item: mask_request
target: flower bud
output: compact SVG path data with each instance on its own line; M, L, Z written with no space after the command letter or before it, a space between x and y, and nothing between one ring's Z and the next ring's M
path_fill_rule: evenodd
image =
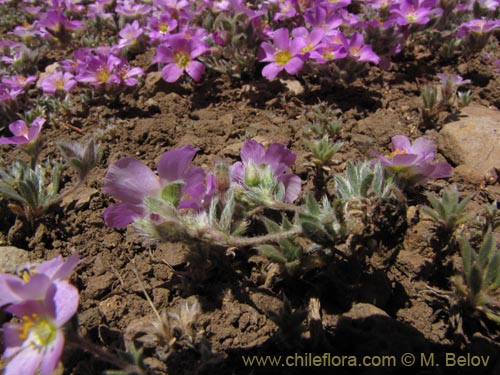
M261 177L259 169L254 163L251 162L246 165L245 172L244 181L247 186L252 187L258 186L261 182Z
M230 186L230 175L228 165L223 162L218 162L215 167L215 175L217 191L222 194L228 190Z

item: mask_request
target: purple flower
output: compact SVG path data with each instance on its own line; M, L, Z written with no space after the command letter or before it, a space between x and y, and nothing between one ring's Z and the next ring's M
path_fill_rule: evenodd
M174 82L178 80L185 71L193 80L198 81L204 72L205 67L201 62L194 60L209 50L206 43L196 38L185 39L182 35L170 37L166 43L162 44L158 47L156 55L152 62L158 62L166 64L162 71L162 75L165 81L170 82Z
M423 6L423 4L419 4L420 0L403 0L391 7L391 12L394 16L396 23L401 26L411 24L424 24L429 23L430 19L429 15L432 15L431 8Z
M8 307L6 311L20 319L20 322L7 323L3 325L5 351L4 358L12 358L5 368L4 375L32 375L39 368L41 375L50 375L55 369L59 361L65 341L62 327L66 324L77 311L79 298L77 289L66 282L58 280L52 283L47 289L42 300L27 300Z
M9 127L11 133L15 135L12 137L0 137L0 144L6 144L21 145L35 143L38 139L42 125L45 123L45 119L41 118L36 118L28 128L27 124L22 120L18 120L10 124Z
M68 30L72 30L72 31L83 28L84 26L82 22L74 20L70 21L61 11L52 9L43 15L38 24L41 28L40 32L41 31L45 36L49 38L55 34L57 36L62 34ZM45 30L49 30L48 34Z
M176 19L172 18L169 13L162 13L159 18L155 17L151 17L149 20L149 26L150 30L149 33L149 37L152 42L164 42L170 36L171 32L177 28L178 23Z
M119 33L120 38L118 42L118 47L121 48L130 47L136 45L139 37L143 34L144 30L140 26L138 21L134 20L132 24L126 24L125 26Z
M302 40L302 42L298 42L304 45L300 51L307 56L312 51L318 48L325 35L325 31L321 28L316 28L318 27L313 28L310 33L305 27L299 27L292 30L293 39Z
M484 19L474 19L461 24L459 27L457 35L459 37L463 37L471 33L478 34L485 34L490 32L496 29L500 28L500 20L488 20Z
M493 64L495 67L494 66L493 71L498 72L496 73L500 73L500 59L495 61L494 60Z
M436 147L434 143L421 137L416 139L412 145L410 141L406 136L399 135L392 138L392 153L388 157L372 152L386 169L396 174L401 181L409 185L421 185L426 183L429 178L442 178L451 176L452 166L446 162L433 162L436 152Z
M23 90L28 86L36 82L37 76L35 75L26 76L22 75L14 75L16 76L8 77L3 77L2 80L1 80L3 84L7 85L12 89L19 89Z
M7 274L0 273L0 307L9 304L15 304L29 300L43 300L46 292L52 282L66 279L79 262L78 253L74 253L65 260L60 256L53 259L25 269L22 278Z
M240 152L242 162L237 162L230 167L230 172L232 181L239 185L244 186L247 190L251 190L255 189L267 195L264 199L272 198L279 184L283 184L285 191L284 201L290 203L296 200L301 190L301 180L297 175L284 173L293 165L296 159L296 155L285 146L281 144L275 143L271 144L266 151L263 145L254 140L246 140Z
M262 71L262 75L270 80L275 78L283 69L289 74L296 74L302 69L304 62L301 51L306 45L303 38L298 38L290 40L288 30L285 28L281 28L274 31L273 38L273 44L264 42L260 45L266 56L259 61L271 63L265 66Z
M158 177L151 169L141 162L132 158L123 158L110 166L104 180L103 190L122 202L107 208L103 214L106 225L112 227L125 227L137 218L142 217L147 213L143 203L147 197L159 198L168 201L179 209L200 209L205 202L207 190L206 191L205 174L203 168L189 166L198 149L188 145L164 153L160 158L157 171Z
M74 78L74 75L68 72L63 72L65 73L59 71L41 79L40 86L44 93L53 94L57 92L69 92L75 87L77 83Z
M116 13L120 14L126 17L132 18L136 18L148 14L151 10L151 6L146 4L142 4L133 0L118 0L115 9Z
M351 37L346 48L349 56L353 59L357 61L366 62L372 62L378 65L380 58L372 49L369 45L364 44L363 36L359 33L355 32Z
M123 85L128 86L135 86L138 82L138 77L145 75L143 70L137 67L131 68L126 59L114 55L115 50L111 49L102 49L93 51L94 55L90 50L82 49L74 52L77 60L74 64L77 70L76 79L79 82L89 83L95 86L103 86L107 89L118 88Z

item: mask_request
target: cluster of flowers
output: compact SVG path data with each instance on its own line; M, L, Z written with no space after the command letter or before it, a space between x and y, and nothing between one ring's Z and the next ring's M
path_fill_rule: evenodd
M293 166L297 156L282 144L273 143L267 148L254 140L246 140L240 152L241 160L229 166L222 164L217 165L214 173L207 173L200 167L190 165L198 149L192 146L185 146L165 152L159 159L157 174L140 161L130 157L122 158L110 166L104 180L103 190L121 202L107 208L103 214L106 225L119 228L124 227L138 219L145 218L161 223L163 219L147 202L151 198L167 202L180 212L190 213L206 211L215 197L220 200L230 188L242 202L251 202L256 205L271 206L278 200L285 203L294 203L301 191L301 179L296 175L286 171ZM445 162L434 162L437 147L430 141L420 137L412 144L406 136L395 136L393 140L392 152L389 156L375 155L388 172L398 175L399 179L407 185L425 184L429 178L439 178L451 176L451 166ZM281 189L282 195L276 194Z
M238 40L225 29L204 29L203 20L211 15L218 14L239 15L253 30L252 38L260 41L259 61L267 64L261 74L271 80L284 70L289 74L298 74L307 62L323 64L344 59L360 63L371 62L385 68L390 67L390 58L401 50L403 44L412 33L446 25L455 36L465 40L477 50L485 46L489 36L500 27L500 20L490 20L499 5L498 0L478 0L462 1L449 8L446 2L434 0L370 0L352 7L352 0L324 1L275 0L248 2L241 0L221 1L209 0L187 1L179 0L153 1L147 4L133 0L110 1L106 0L91 2L53 0L49 2L21 2L20 6L34 22L16 27L10 34L23 42L3 42L0 62L15 67L23 66L35 54L28 46L33 39L64 41L75 33L91 32L94 24L107 25L111 29L117 28L113 21L117 15L120 20L115 44L76 51L74 64L61 64L63 69L44 79L41 86L45 93L71 90L77 82L89 83L95 86L134 85L143 72L136 68L130 68L124 56L131 51L140 51L147 43L157 48L153 62L163 64L162 74L165 80L171 82L178 80L185 71L193 80L199 80L206 68L201 57ZM0 100L13 99L35 80L34 76L9 75L13 69L7 69L2 76L0 88ZM473 18L473 9L482 8L482 18Z
M18 277L8 274L0 273L0 307L8 306L4 309L15 317L11 321L3 325L4 344L5 346L4 357L11 359L5 369L4 375L34 374L38 367L41 375L48 375L52 373L58 364L64 345L65 339L63 328L76 312L78 308L79 298L78 290L68 283L66 279L79 262L78 255L74 253L64 261L61 256L55 258L27 268L22 271L22 277Z
M189 166L198 149L189 145L165 152L160 158L157 170L158 176L148 167L134 158L124 158L111 165L105 177L103 190L123 202L107 208L104 213L105 224L112 227L125 227L139 217L143 217L148 213L145 204L146 198L158 198L168 202L178 209L200 211L207 208L215 194L224 192L231 187L241 190L254 192L261 202L272 201L280 184L285 190L284 201L291 203L298 197L301 189L301 181L298 176L285 172L295 163L296 155L283 145L273 144L266 150L263 145L253 140L246 140L241 151L241 160L226 168L222 163L216 172L207 174L202 167Z

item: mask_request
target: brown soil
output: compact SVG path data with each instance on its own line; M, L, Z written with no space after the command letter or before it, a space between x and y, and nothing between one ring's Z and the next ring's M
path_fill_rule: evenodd
M186 259L189 251L180 243L145 244L133 229L117 230L104 226L101 212L114 201L102 191L102 180L109 164L125 156L137 157L154 169L161 152L190 143L200 149L194 164L210 167L219 159L236 161L244 138L254 138L265 143L282 142L298 154L295 171L304 181L303 191L331 192L333 174L345 171L345 161L370 159L369 150L388 153L391 137L398 134L436 139L437 130L419 130L420 81L434 81L440 65L429 54L422 57L411 51L399 57L390 72L385 72L375 67L349 86L311 76L299 80L304 93L296 94L286 87L293 79L283 82L258 81L233 83L219 77L207 77L198 85L173 85L165 83L149 63L151 54L137 56L136 60L148 73L144 86L136 92L123 94L113 102L78 103L69 118L45 128L46 150L42 156L57 156L54 140L77 140L93 135L101 136L104 157L86 185L40 219L34 233L2 203L0 242L28 249L34 261L78 251L83 259L71 280L82 292L78 318L81 335L111 351L124 349L132 341L143 347L147 365L154 374L188 374L203 373L236 374L279 373L283 369L244 367L241 355L280 355L329 352L338 355L399 355L405 353L434 353L441 360L446 352L492 355L488 368L412 367L315 369L319 373L352 374L500 374L498 336L494 327L466 326L464 335L452 330L446 293L453 289L446 280L453 273L450 268L437 271L432 264L435 254L432 238L432 223L419 214L419 208L425 201L423 191L439 192L445 186L457 184L462 195L477 192L469 208L472 213L480 213L482 205L500 197L499 183L480 189L478 180L454 173L450 179L433 181L408 196L408 226L402 239L390 249L397 255L390 267L352 275L351 265L342 263L316 268L297 277L287 277L253 249L237 249L233 255L214 256L213 264L194 272ZM337 140L345 142L323 186L313 184L314 171L307 167L307 152L303 141L305 128L310 125L312 106L321 100L342 111L344 126ZM155 316L144 295L141 282L159 311L176 312L185 301L199 301L202 313L195 322L195 330L203 339L203 348L179 344L165 361L158 358L158 349L148 340L137 340ZM441 68L452 72L459 65L461 75L474 81L474 103L500 107L500 76L493 73L478 59ZM78 350L70 350L64 358L65 375L97 374L109 366ZM289 300L298 329L281 332L272 317L282 308L285 297ZM310 302L319 298L321 321L311 319ZM19 152L4 148L7 160L21 156ZM283 373L302 373L311 369L287 368ZM64 124L79 128L82 134L68 128Z

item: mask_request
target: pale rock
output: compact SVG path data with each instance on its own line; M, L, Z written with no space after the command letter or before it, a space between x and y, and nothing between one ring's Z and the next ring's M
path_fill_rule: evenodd
M41 83L42 79L46 78L50 76L58 71L60 67L60 64L57 62L54 63L49 65L45 68L45 71L40 73L39 78L36 83L36 87L39 88L41 87Z
M371 318L369 317L378 316L389 317L389 315L383 310L371 304L365 303L357 303L352 306L351 310L343 314L342 314L341 318L349 318L353 320Z
M459 120L444 125L440 133L438 140L439 149L446 158L456 165L465 165L483 175L489 170L495 167L500 167L500 111L477 105L471 105L462 110Z
M13 274L22 266L30 262L30 255L28 251L12 246L0 246L0 272Z

